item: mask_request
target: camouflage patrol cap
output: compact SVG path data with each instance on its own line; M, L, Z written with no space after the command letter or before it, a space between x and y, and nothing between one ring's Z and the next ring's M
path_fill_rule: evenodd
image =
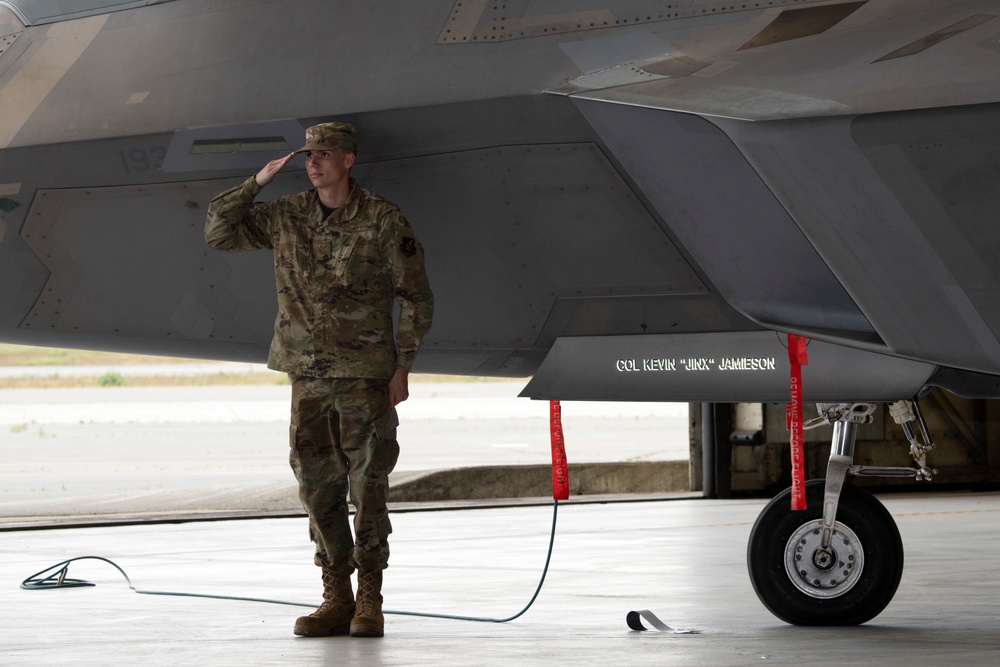
M313 151L330 150L334 148L342 148L350 152L357 153L357 128L349 123L339 122L328 122L309 127L306 131L306 144L295 153Z

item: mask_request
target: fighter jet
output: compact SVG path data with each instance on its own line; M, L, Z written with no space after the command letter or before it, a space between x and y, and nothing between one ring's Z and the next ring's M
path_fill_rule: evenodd
M929 439L916 400L932 386L973 397L1000 398L1000 1L984 0L446 0L349 2L345 0L2 0L0 9L0 341L245 361L265 360L276 311L271 260L267 253L223 254L205 247L202 231L207 201L303 143L304 127L331 119L352 122L361 129L356 179L402 208L425 248L437 311L415 371L463 375L532 377L523 394L535 399L736 402L787 401L796 363L787 347L809 340L798 400L819 404L819 418L836 426L827 477L799 488L810 509L791 510L787 491L765 508L751 536L748 557L753 585L766 607L789 623L843 625L869 621L891 601L902 571L903 551L893 520L872 495L843 481L857 474L929 476ZM906 432L914 462L910 467L870 470L853 463L854 430L883 401ZM261 194L269 198L310 188L298 161Z

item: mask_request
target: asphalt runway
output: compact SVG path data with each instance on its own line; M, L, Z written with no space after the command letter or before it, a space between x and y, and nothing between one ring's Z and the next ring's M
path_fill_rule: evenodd
M287 461L289 385L219 387L98 387L82 389L0 390L0 518L44 517L49 515L149 513L211 511L292 511L300 509ZM399 406L401 454L393 482L419 472L475 466L546 464L551 461L547 403L516 398L525 382L411 382L411 398ZM623 403L564 403L563 420L569 463L680 460L688 459L687 404ZM158 372L192 372L170 366L117 369L125 375ZM79 369L38 369L37 373L84 372ZM212 372L213 365L204 365L195 372ZM103 369L88 369L89 374L100 374Z

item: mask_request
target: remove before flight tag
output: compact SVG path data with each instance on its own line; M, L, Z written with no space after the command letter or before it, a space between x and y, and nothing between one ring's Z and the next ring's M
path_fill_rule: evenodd
M790 433L790 447L792 480L791 497L791 510L805 510L807 506L805 494L803 435L802 382L801 366L809 364L806 350L808 338L788 333L788 353L790 364L790 399L786 413L786 425Z

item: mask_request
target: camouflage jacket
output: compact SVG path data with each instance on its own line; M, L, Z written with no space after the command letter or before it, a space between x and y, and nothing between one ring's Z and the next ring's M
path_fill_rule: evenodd
M273 248L278 307L268 364L271 369L312 377L389 379L397 367L410 370L422 338L430 329L434 301L424 267L424 253L409 224L395 205L374 195L351 179L349 199L325 219L316 190L281 197L275 201L253 202L260 189L253 176L244 183L216 196L209 204L204 239L213 248L229 251ZM394 296L401 306L398 333L393 341L392 305Z

